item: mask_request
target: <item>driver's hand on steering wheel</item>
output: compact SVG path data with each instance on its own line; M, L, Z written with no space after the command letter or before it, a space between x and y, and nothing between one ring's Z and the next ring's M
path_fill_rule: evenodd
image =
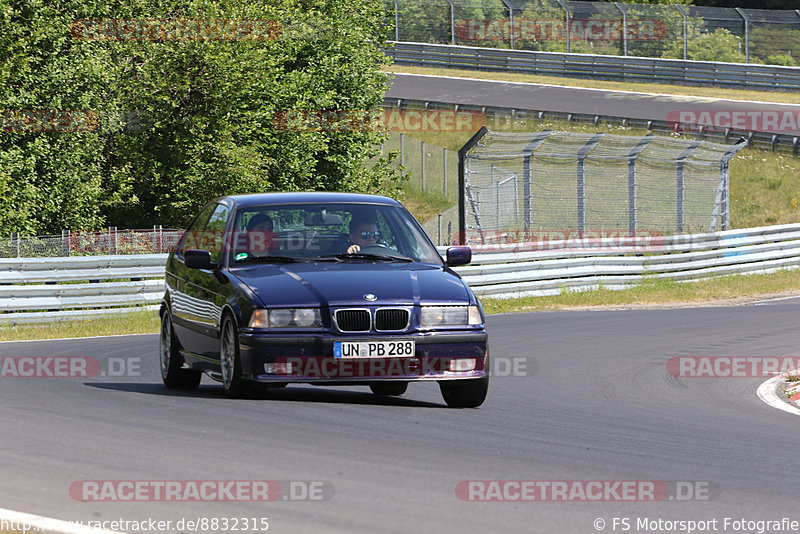
M347 250L347 254L354 254L359 252L361 248L359 244L353 244L349 246Z
M381 237L381 231L378 231L377 224L373 222L363 222L356 227L355 230L350 233L349 237L351 244L346 251L349 254L359 253L363 246L376 245Z

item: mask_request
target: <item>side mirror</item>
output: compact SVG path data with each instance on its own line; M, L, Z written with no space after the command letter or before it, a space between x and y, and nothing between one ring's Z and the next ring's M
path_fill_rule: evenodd
M184 262L186 267L194 269L204 269L208 270L216 268L216 264L211 261L211 253L206 250L188 249L184 251Z
M457 247L451 247L446 250L446 264L451 267L456 266L470 264L472 255L471 248L467 246L461 246Z

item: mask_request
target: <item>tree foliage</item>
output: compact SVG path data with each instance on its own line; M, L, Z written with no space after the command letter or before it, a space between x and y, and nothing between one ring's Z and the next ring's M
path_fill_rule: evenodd
M221 194L287 190L378 190L394 176L379 154L380 132L362 129L354 131L286 130L276 118L286 110L368 110L380 106L388 76L379 69L385 37L383 4L372 0L272 0L268 2L177 0L94 1L90 0L0 0L0 57L9 58L0 64L0 110L89 110L98 117L98 128L88 132L30 132L6 127L0 136L0 232L47 233L63 228L86 229L111 224L119 227L184 226L200 204ZM70 34L70 24L78 20L277 20L281 31L267 40L85 40Z

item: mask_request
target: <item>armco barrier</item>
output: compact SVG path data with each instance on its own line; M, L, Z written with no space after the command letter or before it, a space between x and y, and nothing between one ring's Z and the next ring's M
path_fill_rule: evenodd
M145 309L156 309L164 293L164 278L166 254L152 255L104 256L91 256L52 258L24 258L0 259L0 324L46 322L68 319L86 319L99 316Z
M494 243L474 247L472 264L455 269L479 296L500 298L557 294L564 290L586 290L600 286L615 289L641 284L645 279L698 280L720 275L766 272L800 266L800 223L702 234L650 237L582 238L576 233L565 240L521 243ZM154 255L16 259L0 259L0 324L46 322L76 318L86 318L141 309L157 309L164 290L164 266L167 255Z
M779 66L636 57L547 52L405 42L391 42L385 52L399 65L471 69L512 72L567 77L587 78L638 83L662 83L778 91L800 91L800 67Z

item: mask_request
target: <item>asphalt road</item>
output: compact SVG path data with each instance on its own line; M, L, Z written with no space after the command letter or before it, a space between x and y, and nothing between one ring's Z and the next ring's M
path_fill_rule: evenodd
M800 519L795 491L797 417L767 406L755 396L760 378L673 378L665 369L672 356L797 356L799 298L760 305L718 308L530 313L489 317L491 355L517 363L517 376L499 376L508 370L495 368L487 401L480 409L446 409L435 384L412 384L404 397L395 399L373 397L365 387L327 388L296 386L243 401L224 398L220 386L206 378L198 392L174 394L160 385L155 335L0 344L0 356L93 356L108 370L109 360L141 363L140 376L73 378L0 378L0 507L72 520L124 520L268 517L269 532L515 533L520 532L592 533L597 517L607 521L603 532L613 532L613 518L630 518L630 532L639 532L636 519L718 520L717 532L743 532L723 527L723 519ZM323 501L279 501L267 503L81 502L70 497L70 485L79 480L260 480L324 482ZM456 484L466 480L572 480L693 481L710 488L709 500L642 502L465 502L456 497Z
M717 117L718 111L753 113L750 117L744 115L741 129L785 133L798 133L797 123L800 105L747 102L688 96L651 94L504 82L405 74L397 74L385 96L393 98L424 100L466 105L485 106L613 116L652 120L675 120L675 112L688 111L693 112L699 121L703 111L712 114L710 124L725 124L731 117ZM778 112L776 127L766 122L763 112ZM782 125L783 117L791 121ZM793 116L784 117L786 112Z

